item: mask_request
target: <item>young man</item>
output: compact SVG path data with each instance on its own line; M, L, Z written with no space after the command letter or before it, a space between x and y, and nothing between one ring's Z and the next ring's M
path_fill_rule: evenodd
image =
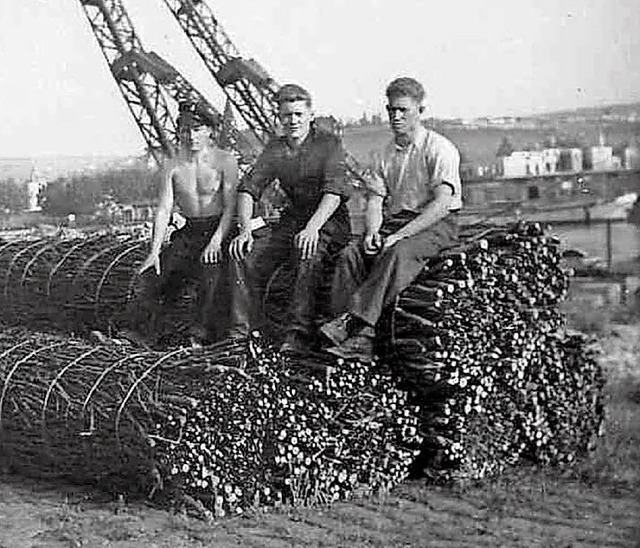
M222 245L229 233L235 213L238 176L238 165L233 155L217 148L212 141L213 124L185 110L179 116L180 151L176 159L168 160L163 169L159 203L155 214L152 243L148 256L140 267L135 300L130 308L130 324L136 330L151 320L151 331L160 311L160 303L176 300L186 280L197 280L199 284L195 323L191 333L193 343L200 344L211 342L215 329L217 290L222 277L227 273L223 265ZM170 245L162 249L174 206L178 206L186 221L186 225L172 233Z
M459 153L455 146L443 136L425 128L421 122L425 93L421 84L414 79L403 77L390 82L386 90L388 115L394 138L385 149L378 175L372 179L367 199L366 230L363 240L352 244L344 250L338 260L332 283L332 308L337 317L321 327L321 332L335 345L327 350L340 357L367 359L372 356L374 329L385 307L394 301L395 297L414 280L427 261L441 250L454 244L457 239L456 213L461 207L461 185L459 175Z
M296 273L289 310L291 317L282 350L289 352L305 352L314 337L314 327L316 291L321 280L326 259L346 245L350 236L350 221L346 203L350 188L347 182L343 148L339 139L330 133L314 129L311 96L306 90L296 84L286 84L279 90L276 97L283 136L271 140L238 190L239 235L231 242L230 253L235 260L233 281L232 330L235 335L246 335L251 328L259 327L262 321L262 301L266 284L277 267L289 258ZM292 205L272 229L270 236L254 240L249 226L254 205L269 183L277 179Z

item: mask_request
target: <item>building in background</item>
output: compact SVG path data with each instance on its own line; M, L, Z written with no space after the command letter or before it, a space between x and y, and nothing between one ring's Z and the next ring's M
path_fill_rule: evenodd
M525 177L533 175L542 175L544 171L544 160L543 151L514 151L508 156L501 157L502 165L501 173L504 178L512 178Z
M563 172L578 172L583 170L583 153L581 149L577 148L568 148L566 149L560 149L559 167L558 171Z
M619 170L621 162L617 162L614 160L613 147L605 144L604 134L600 133L598 145L592 146L586 149L584 168L589 170L598 171L604 171L616 169L616 163Z
M48 181L47 179L39 175L34 165L31 170L30 176L26 183L27 191L27 198L26 211L33 212L41 211L39 200L40 193L46 188Z
M623 161L625 169L629 170L633 170L640 169L640 148L637 142L634 142L625 147L624 152L624 157Z

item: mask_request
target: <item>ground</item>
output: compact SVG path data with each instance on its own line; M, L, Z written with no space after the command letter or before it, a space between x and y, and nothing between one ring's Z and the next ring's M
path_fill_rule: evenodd
M304 547L368 546L481 547L640 547L640 325L610 325L598 331L603 347L602 361L609 380L607 391L609 397L607 431L595 453L572 469L560 470L521 467L497 479L453 489L429 487L418 481L407 482L384 497L334 505L328 508L275 509L271 513L210 523L156 508L141 502L130 502L89 489L24 479L6 474L0 476L0 548L146 547L191 548L207 546Z

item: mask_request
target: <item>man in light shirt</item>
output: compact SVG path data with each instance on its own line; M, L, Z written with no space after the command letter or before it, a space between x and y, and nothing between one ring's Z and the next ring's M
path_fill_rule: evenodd
M353 243L341 253L332 280L332 310L338 316L321 327L321 333L335 345L327 351L344 358L368 359L372 356L375 327L383 311L417 276L428 260L457 242L456 214L462 206L459 170L460 157L457 148L445 137L424 127L421 120L425 95L423 86L414 79L404 77L391 81L386 90L388 115L394 138L388 145L368 189L365 235L363 239Z

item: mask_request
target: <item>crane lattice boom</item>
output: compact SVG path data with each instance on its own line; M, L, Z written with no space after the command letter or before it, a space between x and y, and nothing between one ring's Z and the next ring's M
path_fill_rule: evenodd
M170 155L177 140L177 129L165 96L159 82L151 74L143 72L135 62L128 62L128 56L130 52L142 51L142 46L121 0L79 0L81 4L114 78L137 124L150 151L159 164L162 160L162 154Z
M224 30L208 5L203 0L163 0L191 42L210 72L224 91L236 109L250 128L264 144L277 128L277 106L274 99L278 86L268 74L256 61L243 59L236 47Z

